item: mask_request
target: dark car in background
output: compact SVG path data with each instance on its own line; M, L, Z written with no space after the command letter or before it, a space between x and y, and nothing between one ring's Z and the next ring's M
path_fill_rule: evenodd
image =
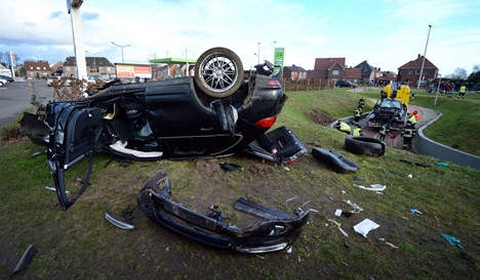
M341 88L343 87L356 88L356 84L353 83L347 80L340 80L335 83L335 87L339 87Z
M0 75L0 79L6 80L8 83L14 82L14 79L12 77L4 75Z

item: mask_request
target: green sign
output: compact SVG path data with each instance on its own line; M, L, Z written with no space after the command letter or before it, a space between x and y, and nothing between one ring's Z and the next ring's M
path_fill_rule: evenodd
M277 66L277 65L283 67L284 59L284 48L275 48L274 55L274 65Z

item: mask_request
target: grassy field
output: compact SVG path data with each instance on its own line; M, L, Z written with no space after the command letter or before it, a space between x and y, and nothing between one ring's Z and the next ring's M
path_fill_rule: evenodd
M378 90L356 93L338 89L329 91L290 92L288 101L276 124L291 127L309 149L315 146L336 150L362 167L356 173L338 174L308 154L289 165L289 171L278 165L239 155L224 159L124 163L103 154L97 155L90 187L75 205L65 212L61 211L54 193L44 188L53 183L45 159L44 147L37 146L26 140L0 146L0 160L3 164L0 173L0 225L0 279L7 278L24 250L33 243L38 251L30 266L15 277L21 279L300 279L477 279L480 272L480 208L479 171L449 163L448 167L437 166L437 159L388 148L384 156L378 158L351 154L343 149L345 135L327 126L332 120L352 114L360 96L377 98ZM118 212L136 203L136 195L144 183L159 169L166 170L173 185L173 199L201 212L207 212L209 206L217 203L234 224L242 221L232 206L237 197L243 196L275 209L288 212L303 204L321 212L313 216L290 252L280 252L261 255L245 255L216 250L177 236L148 219L138 210L133 212L134 231L124 231L114 227L105 220L104 213L108 207ZM458 112L449 106L471 104L478 107L478 100L467 96L467 100L441 99L436 107L447 117ZM354 231L353 226L367 218L381 225L365 238ZM343 200L351 200L365 210L350 217L334 217L335 209L352 210ZM68 185L71 189L87 164L83 163L69 171ZM226 173L217 166L222 160L243 166L241 171ZM377 183L388 186L381 194L356 188L355 184L367 186ZM432 96L418 93L412 103L422 107L433 101ZM442 232L459 239L464 249L451 245L442 237ZM337 228L327 223L328 218L336 219L350 236L344 237ZM479 123L474 112L461 117L468 123ZM476 146L475 140L463 139L462 146ZM400 159L430 165L422 167L404 163ZM421 215L409 213L412 208L420 210ZM41 151L41 156L32 156Z

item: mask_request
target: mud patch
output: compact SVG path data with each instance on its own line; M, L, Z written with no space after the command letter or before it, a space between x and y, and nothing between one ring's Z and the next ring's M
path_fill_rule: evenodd
M336 119L332 117L325 111L314 110L309 113L309 119L318 124L323 125L327 125L334 121Z

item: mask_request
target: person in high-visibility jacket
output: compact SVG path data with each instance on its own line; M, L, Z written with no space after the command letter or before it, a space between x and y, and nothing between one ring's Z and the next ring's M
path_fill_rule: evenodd
M416 133L415 134L415 129L414 125L408 124L410 125L405 126L401 133L403 140L403 149L411 149L412 147L412 140Z
M361 127L358 126L352 130L352 135L355 136L363 136L363 131L362 133Z
M410 113L408 116L407 121L407 123L412 125L415 126L417 122L417 120L414 115Z
M459 90L459 92L458 96L463 98L465 97L466 89L466 85L464 84L462 84Z
M381 127L379 132L380 136L380 140L383 141L384 141L386 136L388 132L388 128L387 124L383 124Z
M343 121L337 121L336 126L336 128L340 131L344 132L348 134L351 134L351 129L350 125Z
M354 119L353 123L356 124L357 124L361 117L362 113L362 107L359 106L354 112Z
M390 82L383 88L383 92L386 94L386 98L391 98L392 92L392 87L390 83Z

